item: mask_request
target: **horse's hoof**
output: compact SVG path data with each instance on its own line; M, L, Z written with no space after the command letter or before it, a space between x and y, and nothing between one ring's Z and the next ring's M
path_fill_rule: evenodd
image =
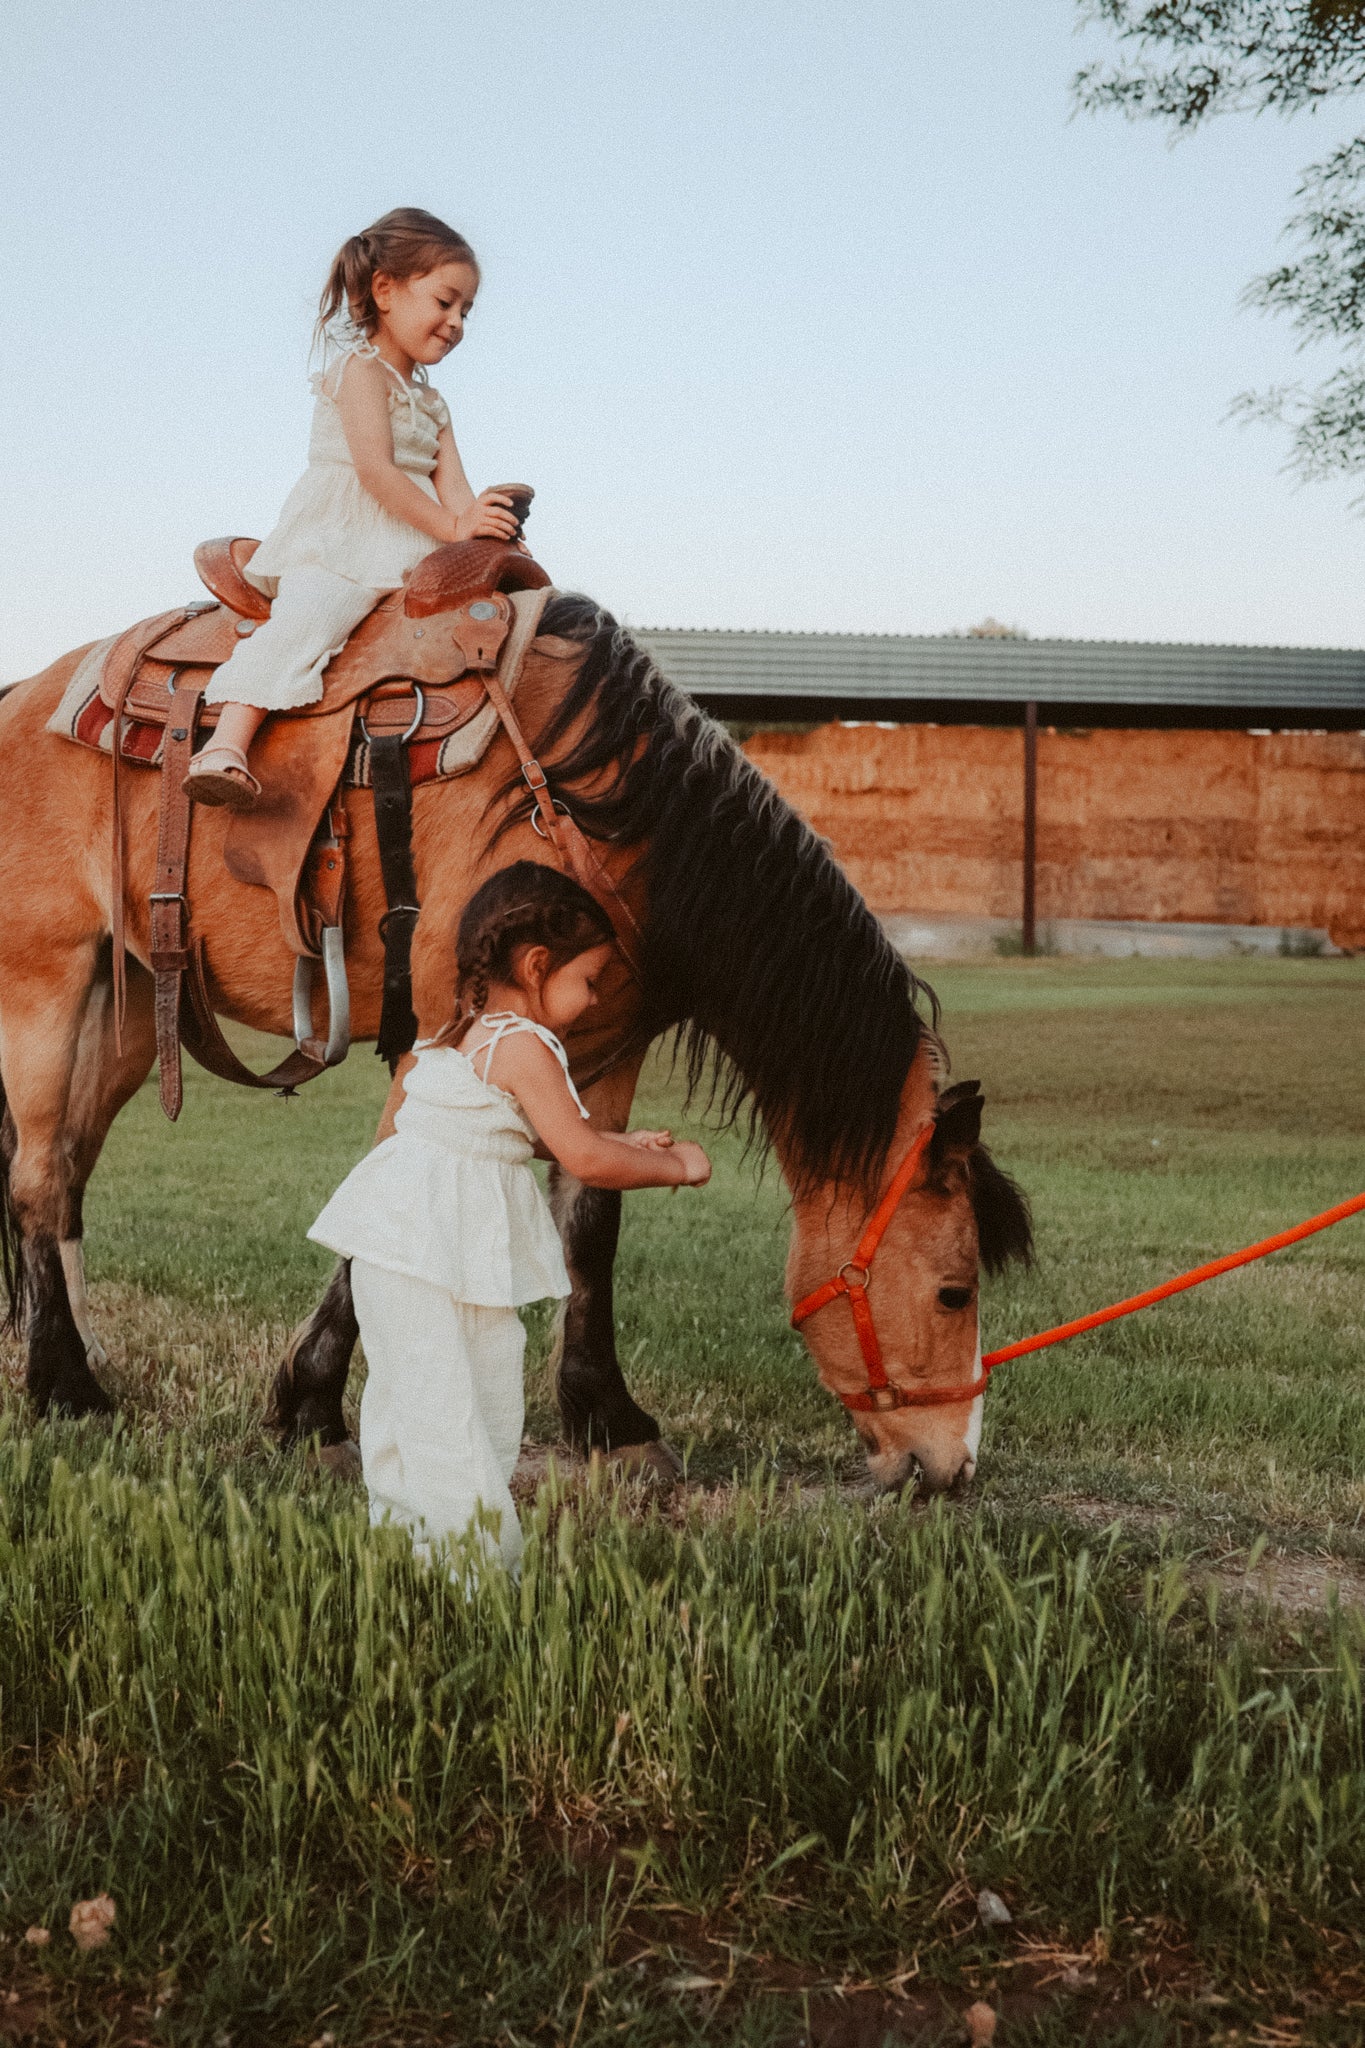
M56 1388L39 1404L41 1412L55 1419L80 1420L90 1417L110 1418L116 1413L116 1403L92 1375L87 1373L82 1379L66 1386Z
M683 1475L682 1462L670 1445L661 1439L641 1444L621 1446L607 1452L593 1451L590 1463L601 1468L609 1475L617 1479L639 1483L667 1492L680 1481Z
M340 1448L350 1440L339 1400L299 1397L288 1376L287 1367L282 1367L276 1379L263 1425L284 1452L316 1440L328 1448Z
M87 1365L93 1370L97 1368L107 1368L110 1363L109 1355L98 1337L92 1336L87 1344L86 1351Z
M359 1448L355 1441L348 1438L337 1444L316 1443L309 1449L308 1460L310 1465L335 1479L348 1483L359 1483L363 1476L363 1466Z

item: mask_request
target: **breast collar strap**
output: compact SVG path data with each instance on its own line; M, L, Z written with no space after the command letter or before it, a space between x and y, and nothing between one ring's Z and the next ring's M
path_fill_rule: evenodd
M888 1379L868 1297L873 1260L900 1202L917 1180L934 1133L932 1118L919 1131L878 1204L851 1258L840 1267L836 1275L794 1305L790 1324L796 1328L840 1296L847 1296L868 1378L867 1390L852 1394L836 1393L837 1398L853 1412L882 1412L900 1408L941 1406L971 1401L984 1391L989 1375L985 1372L965 1387L909 1390L893 1385Z

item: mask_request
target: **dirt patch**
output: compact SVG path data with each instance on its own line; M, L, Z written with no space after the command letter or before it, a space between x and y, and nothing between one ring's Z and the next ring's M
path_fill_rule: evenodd
M1107 1529L1116 1523L1150 1533L1174 1526L1179 1518L1174 1510L1155 1508L1088 1495L1076 1496L1053 1494L1044 1497L1038 1505L1058 1510L1069 1519L1088 1529Z
M1365 1564L1339 1557L1267 1548L1252 1560L1242 1551L1220 1558L1192 1560L1189 1575L1198 1584L1214 1583L1223 1592L1279 1608L1291 1617L1323 1610L1335 1599L1342 1607L1365 1608ZM1101 1530L1117 1524L1153 1534L1176 1526L1180 1518L1174 1511L1091 1496L1071 1497L1055 1495L1044 1501L1087 1529Z
M1215 1566L1200 1574L1230 1593L1275 1606L1292 1616L1321 1611L1335 1599L1343 1607L1365 1608L1365 1566L1344 1559L1296 1554L1266 1554L1249 1568L1244 1561Z
M1072 2041L1102 2043L1118 2033L1131 2040L1134 2022L1178 2019L1187 2042L1246 2040L1254 2048L1293 2048L1315 2015L1365 2012L1365 1985L1344 1940L1341 1965L1308 1994L1288 1993L1270 2019L1265 1986L1254 1986L1237 1998L1217 1991L1184 1928L1160 1916L1123 1921L1115 1931L1115 1953L1102 1933L1078 1950L1062 1938L1018 1926L983 1937L974 1894L965 1879L951 1886L935 1909L937 1959L926 1971L916 1953L879 1975L831 1974L754 1947L724 1913L706 1916L680 1906L633 1908L625 1915L612 1946L608 1966L647 1979L653 1997L688 2010L726 2039L740 2012L768 2002L780 2012L779 2048L961 2048L961 2044L994 2041L998 2048L1048 2018ZM602 1883L619 1854L628 1858L644 1843L593 1825L545 1828L545 1846L575 1873L564 1889L564 1910L575 1915L583 1910L583 1879ZM1228 2031L1234 2018L1250 2021L1250 2032ZM993 2013L998 2030L981 2023Z

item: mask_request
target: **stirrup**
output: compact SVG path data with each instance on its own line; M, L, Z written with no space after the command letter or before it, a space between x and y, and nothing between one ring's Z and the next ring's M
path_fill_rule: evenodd
M249 768L244 751L224 742L210 740L188 772L182 784L183 793L189 801L241 812L253 809L261 794L261 785ZM224 757L232 770L200 767L199 763L216 755Z

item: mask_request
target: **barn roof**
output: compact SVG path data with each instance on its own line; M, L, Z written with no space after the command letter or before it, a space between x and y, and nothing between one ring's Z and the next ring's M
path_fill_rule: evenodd
M667 675L718 715L738 719L890 718L950 722L1018 722L1026 703L1034 700L1045 723L1365 728L1365 650L957 636L904 636L647 628L636 632Z

